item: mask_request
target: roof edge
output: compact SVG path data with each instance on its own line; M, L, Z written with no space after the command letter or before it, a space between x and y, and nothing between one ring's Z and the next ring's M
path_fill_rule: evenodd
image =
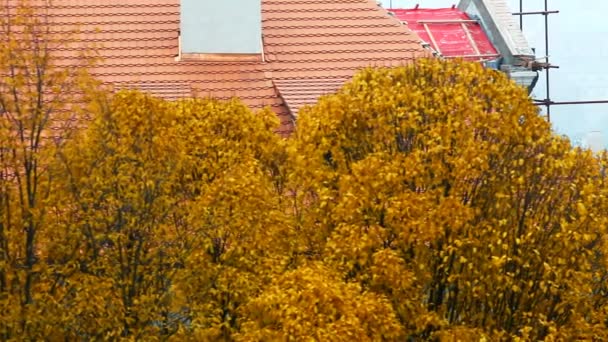
M409 29L408 25L397 18L394 14L390 9L383 7L379 1L373 0L368 0L368 2L372 2L376 4L380 11L382 11L384 16L394 21L399 25L403 27L408 32L413 35L417 38L419 43L422 50L427 53L429 58L435 56L436 52L431 48L429 44L422 39L414 30Z
M457 7L471 16L478 16L496 43L495 44L505 58L507 63L513 64L522 57L526 59L533 58L535 55L517 24L505 0L461 0Z

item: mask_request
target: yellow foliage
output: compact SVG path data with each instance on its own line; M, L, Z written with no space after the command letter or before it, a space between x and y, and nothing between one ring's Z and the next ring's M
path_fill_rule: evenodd
M244 309L248 318L243 324L242 333L237 336L237 340L250 341L314 340L321 341L366 341L399 340L403 338L403 331L388 301L375 293L364 292L355 284L346 284L332 271L321 265L311 264L285 273L267 287L260 295L249 302Z
M87 99L89 91L96 84L88 75L86 67L94 61L84 53L71 68L59 68L53 50L70 50L76 30L67 25L60 32L50 30L45 12L39 12L27 1L9 1L0 6L0 227L0 339L5 340L36 340L46 338L67 338L72 336L60 330L52 331L54 326L65 326L71 316L63 315L63 297L72 295L57 290L57 283L63 281L54 274L57 267L74 267L68 264L57 266L49 256L45 242L48 236L52 237L46 222L52 221L52 210L48 204L52 177L49 167L62 143L82 121L82 112L76 104Z
M74 244L80 244L77 259L81 268L111 282L113 304L119 306L121 327L115 327L121 335L150 336L175 333L185 321L188 327L180 331L182 337L211 336L228 338L235 328L238 308L271 276L270 269L285 263L278 235L285 228L284 219L270 174L274 150L281 146L280 138L272 133L274 123L269 112L254 114L237 101L222 103L212 100L187 100L171 103L135 92L119 92L108 102L99 99L95 121L79 136L74 138L63 152L64 173L71 176L64 182L58 182L57 194L66 194L61 211L67 213L65 225L76 231Z
M419 61L411 67L363 71L336 94L322 98L317 105L301 110L298 124L298 131L289 148L293 170L289 187L302 217L295 217L296 225L301 223L301 237L319 259L340 272L344 279L389 298L411 337L467 340L486 336L499 339L509 336L535 340L551 336L569 339L584 336L570 328L574 322L583 330L606 331L604 315L596 316L605 305L605 299L589 299L598 295L605 296L604 248L599 246L606 226L603 162L586 151L571 147L566 139L554 135L525 92L500 73L466 62ZM377 264L381 255L383 269Z
M238 100L188 99L170 102L134 91L121 91L111 95L92 87L86 71L58 69L22 45L43 33L31 7L21 6L14 20L26 39L10 36L0 50L0 111L0 338L4 340L147 340L242 341L307 340L338 341L604 340L608 338L608 269L606 153L596 156L553 134L524 91L499 72L484 69L476 63L424 60L408 67L363 70L338 92L301 111L295 136L285 141L273 133L278 121L269 109L254 113ZM82 111L64 108L73 98L59 89L79 90L93 120L73 131L64 127L56 144L40 142L52 133L51 119L79 118ZM48 91L31 91L28 70L38 64L49 68ZM21 71L5 78L8 69ZM48 101L34 101L49 94Z

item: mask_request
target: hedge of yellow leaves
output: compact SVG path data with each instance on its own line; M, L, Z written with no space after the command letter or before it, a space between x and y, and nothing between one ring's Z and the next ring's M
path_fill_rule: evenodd
M110 96L98 94L88 110L94 120L55 148L37 150L34 160L45 160L37 201L28 207L18 200L23 187L13 176L1 176L0 247L0 337L5 340L209 340L240 341L569 340L607 340L607 191L605 172L606 158L571 146L567 140L554 134L524 91L501 74L474 63L422 60L408 67L363 70L338 92L301 111L295 135L285 141L273 132L278 123L270 110L253 113L237 100L193 99L169 102L129 90ZM27 233L22 220L35 216L33 259L24 259ZM8 141L16 126L3 125L1 141ZM1 160L4 171L23 167L11 159Z

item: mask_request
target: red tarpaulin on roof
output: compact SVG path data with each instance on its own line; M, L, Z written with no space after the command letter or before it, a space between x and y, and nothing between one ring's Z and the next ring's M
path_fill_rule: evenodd
M440 53L445 57L451 58L460 57L471 60L483 60L496 59L499 54L478 22L463 22L463 20L471 20L471 18L465 13L456 8L428 9L418 8L416 9L390 9L400 21L406 22L409 28L414 31L426 42L430 44L433 49Z

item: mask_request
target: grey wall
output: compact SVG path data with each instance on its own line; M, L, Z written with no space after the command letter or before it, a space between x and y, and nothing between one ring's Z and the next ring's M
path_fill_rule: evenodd
M245 53L249 54L256 53L261 53L261 0L181 0L181 53L219 53L224 54Z

